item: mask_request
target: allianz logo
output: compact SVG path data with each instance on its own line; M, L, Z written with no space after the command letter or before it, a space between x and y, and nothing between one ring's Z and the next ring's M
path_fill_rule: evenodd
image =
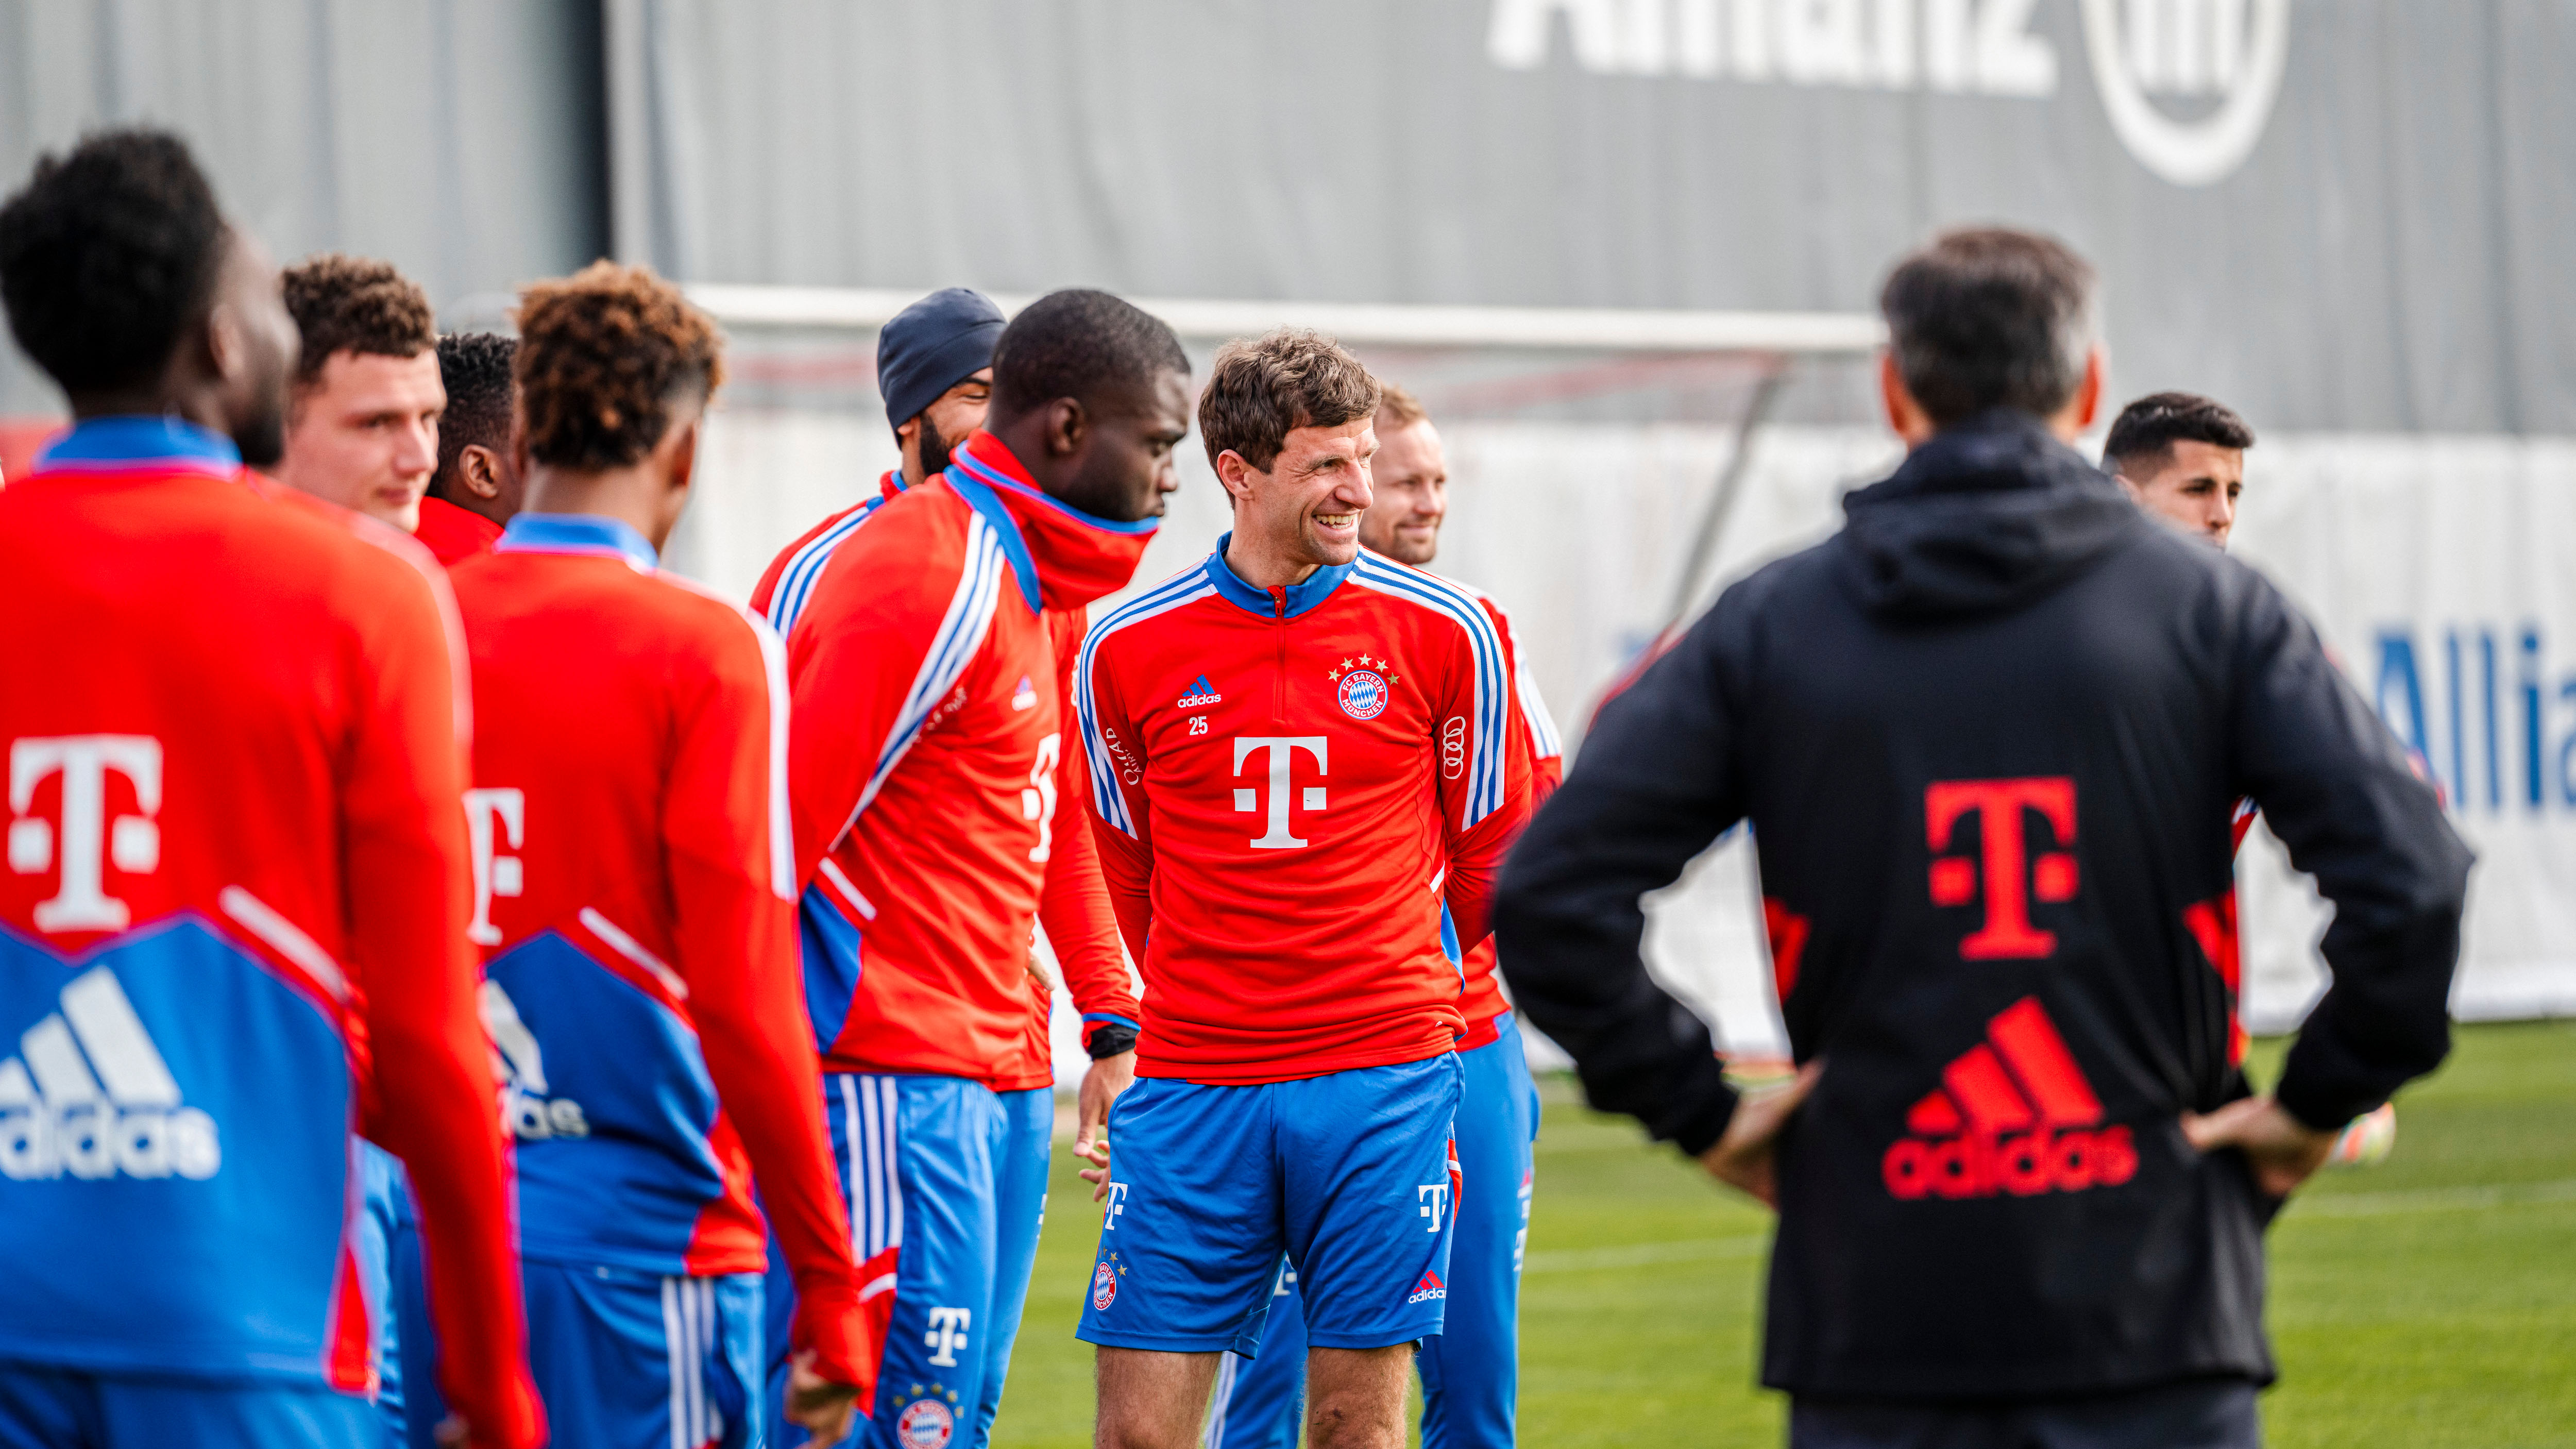
M1494 0L1487 36L1488 59L1508 71L1544 68L1556 35L1566 35L1575 64L1585 72L2036 99L2058 94L2062 66L2056 43L2036 27L2043 0ZM2138 162L2176 186L2208 185L2236 171L2257 143L2276 100L2286 63L2290 0L2050 0L2077 7L2088 67L2114 132Z
M524 1023L510 997L498 982L487 979L481 986L478 1001L481 1017L493 1047L493 1074L500 1084L500 1113L503 1128L523 1141L586 1137L590 1131L581 1105L568 1097L550 1097L541 1048L532 1029Z
M201 1181L214 1177L222 1165L219 1132L210 1114L187 1105L169 1068L112 972L101 965L72 980L60 993L58 1009L19 1036L19 1054L0 1061L0 1176L15 1181L173 1177Z

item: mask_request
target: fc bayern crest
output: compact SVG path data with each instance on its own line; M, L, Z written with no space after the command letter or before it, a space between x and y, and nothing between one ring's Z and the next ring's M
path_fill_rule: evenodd
M1387 706L1390 691L1386 680L1374 670L1362 668L1352 670L1342 675L1337 688L1338 703L1346 714L1357 720L1369 720L1381 714Z
M1110 1308L1114 1302L1117 1292L1116 1274L1110 1264L1104 1262L1097 1265L1093 1280L1091 1302L1095 1310L1104 1311Z
M935 1398L922 1398L903 1409L896 1423L897 1442L905 1449L946 1449L953 1435L954 1416L946 1404Z

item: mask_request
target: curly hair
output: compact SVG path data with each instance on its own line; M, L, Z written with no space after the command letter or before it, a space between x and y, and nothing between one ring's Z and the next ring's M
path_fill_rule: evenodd
M284 301L300 332L302 348L294 384L301 389L316 382L329 358L342 351L410 358L436 346L434 314L424 291L387 262L335 253L319 253L284 270Z
M488 332L446 334L438 338L435 348L448 404L440 420L438 461L430 492L451 501L458 456L467 445L478 445L498 452L507 448L513 420L513 365L518 344L514 338Z
M533 283L523 290L517 318L521 338L515 366L529 455L534 461L583 472L598 472L639 462L661 442L677 405L708 399L723 382L722 335L709 317L686 300L679 288L647 269L602 260L565 279Z
M166 131L127 128L90 135L66 156L42 156L26 186L0 208L0 291L12 332L25 352L66 391L75 393L136 386L160 374L184 331L211 305L229 233L211 187L183 141Z
M1212 466L1223 452L1233 451L1258 470L1268 470L1275 462L1290 431L1309 426L1335 427L1374 415L1381 403L1382 387L1359 361L1332 339L1309 330L1279 329L1255 339L1230 340L1218 352L1199 404L1198 422Z

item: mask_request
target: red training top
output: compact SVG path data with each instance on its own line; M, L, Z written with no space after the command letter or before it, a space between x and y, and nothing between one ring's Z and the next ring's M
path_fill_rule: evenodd
M493 553L453 570L481 714L467 815L477 874L472 936L486 949L485 1017L509 1074L504 1110L519 1139L522 1250L529 1259L695 1275L762 1272L767 1260L763 1205L798 1283L793 1347L815 1350L824 1377L865 1387L877 1355L860 1351L849 1231L821 1111L819 1072L801 1008L785 788L787 708L782 651L765 622L676 576L655 571L653 549L625 524L592 515L519 514Z
M806 994L827 1070L964 1076L1004 1091L1047 1082L1043 1045L1032 1043L1033 991L1027 972L1035 921L1043 917L1087 1029L1139 1018L1086 828L1057 828L1058 799L1084 776L1064 697L1086 604L1126 584L1156 525L1095 519L1047 497L998 440L978 432L956 451L949 472L905 491L891 475L880 496L830 519L778 557L754 600L785 638L795 703L790 775L805 943Z
M502 528L480 514L435 497L423 497L413 537L443 565L451 565L491 550L502 534Z
M1427 1058L1451 1050L1462 1036L1460 950L1486 938L1494 879L1530 804L1528 736L1516 719L1511 648L1484 605L1466 589L1367 552L1288 588L1254 589L1224 562L1227 537L1210 558L1110 613L1087 638L1077 685L1104 870L1123 933L1147 984L1139 1073L1221 1084L1273 1082Z
M467 938L468 850L461 810L469 713L448 581L409 537L245 473L229 441L172 417L95 418L78 426L0 496L0 727L9 773L8 869L0 874L0 1156L0 1267L12 1310L0 1316L0 1357L97 1372L313 1382L352 1393L370 1390L369 1317L352 1242L359 1196L352 1130L406 1162L418 1201L445 1394L483 1446L534 1446L546 1435L529 1374L505 1160Z

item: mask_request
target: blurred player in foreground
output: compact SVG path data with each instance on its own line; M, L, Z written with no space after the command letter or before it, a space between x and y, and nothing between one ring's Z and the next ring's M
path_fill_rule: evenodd
M1458 1200L1444 1331L1424 1341L1415 1362L1424 1384L1422 1438L1425 1449L1511 1445L1516 1418L1518 1289L1532 1190L1538 1103L1520 1032L1496 979L1491 938L1466 953L1461 1001L1468 1032L1458 1045L1464 1080L1455 1134L1462 1178L1476 1187ZM1449 502L1448 471L1439 433L1416 398L1399 386L1384 382L1373 425L1380 446L1370 465L1372 501L1359 523L1362 548L1420 569L1433 563ZM1301 1425L1307 1340L1295 1272L1283 1263L1256 1359L1229 1354L1220 1363L1203 1439L1204 1449L1294 1449ZM1534 804L1553 790L1562 766L1556 734L1524 660L1520 660L1516 724L1526 732L1532 763ZM1489 598L1486 609L1508 642L1509 622Z
M470 934L487 955L482 1014L506 1069L504 1118L517 1138L518 1211L535 1375L560 1443L603 1446L760 1445L764 1438L764 1208L791 1265L798 1299L790 1342L799 1372L787 1412L828 1441L841 1438L874 1367L860 1352L854 1272L797 975L786 777L787 696L782 649L764 622L658 566L658 552L690 496L706 407L723 373L717 329L670 285L644 271L603 262L522 293L517 374L526 403L527 503L491 554L459 565L454 584L474 667L476 786L463 797L476 874Z
M958 444L945 471L805 539L775 562L755 602L785 623L795 705L792 762L806 993L826 1072L824 1091L857 1234L861 1295L885 1339L870 1445L982 1444L1016 1330L1043 1206L1052 1098L1043 1068L1031 1086L1031 937L1042 918L1080 1011L1093 1064L1081 1087L1077 1150L1088 1150L1132 1072L1137 1013L1088 830L1056 809L1085 776L1065 699L1088 604L1128 582L1161 513L1188 418L1187 356L1165 325L1107 293L1068 290L1033 302L995 341L986 427Z
M1909 455L1890 479L1850 496L1843 531L1738 583L1597 719L1580 758L1511 861L1502 900L1501 963L1522 1009L1570 1053L1596 1106L1630 1113L1778 1211L1762 1381L1790 1393L1793 1446L2254 1446L2257 1389L2276 1373L2262 1329L2264 1223L2327 1155L2338 1128L2441 1060L2470 856L2383 722L2327 660L2314 629L2258 574L2149 520L2068 445L2093 416L2101 382L2089 267L2057 241L2008 230L1950 232L1896 267L1881 296L1891 335L1881 391ZM1800 1075L1789 1089L1738 1099L1698 1022L1649 980L1639 955L1641 899L1741 819L1752 820L1777 985ZM2272 1095L2254 1096L2232 1060L2228 990L2205 942L2233 890L2230 809L2248 795L2337 910L2322 949L2334 972Z
M515 454L516 402L512 370L517 344L512 338L492 333L443 334L435 343L446 407L439 420L436 467L422 501L415 536L445 564L488 551L523 505L524 484Z
M357 1269L354 1124L417 1171L440 1322L453 1344L446 1386L473 1444L530 1447L546 1435L525 1368L504 1163L464 921L469 869L462 817L464 685L444 578L407 540L263 483L242 466L276 461L297 342L271 262L221 216L205 179L175 136L130 130L92 136L66 159L48 158L0 214L0 284L16 339L67 393L77 426L0 497L0 732L10 759L9 873L0 876L0 1038L18 1045L0 1072L0 1439L15 1444L379 1445L369 1345L372 1285Z
M301 359L292 389L285 453L275 476L288 485L409 533L418 527L419 506L438 459L438 425L446 400L436 356L433 314L423 290L385 262L327 252L299 262L284 273L285 298L302 336Z
M1314 333L1280 332L1222 349L1199 407L1202 437L1236 522L1212 555L1106 616L1085 642L1078 690L1104 873L1147 987L1138 1081L1112 1114L1113 1157L1087 1172L1108 1203L1079 1336L1099 1346L1097 1443L1116 1449L1180 1449L1196 1441L1222 1354L1257 1355L1283 1253L1296 1273L1307 1327L1310 1442L1319 1449L1390 1449L1404 1442L1404 1383L1414 1344L1443 1330L1460 1185L1452 1131L1461 1089L1460 949L1484 941L1494 874L1528 807L1529 768L1508 643L1475 594L1360 549L1381 389L1353 356ZM1498 1180L1462 1189L1508 1195L1516 1184Z

